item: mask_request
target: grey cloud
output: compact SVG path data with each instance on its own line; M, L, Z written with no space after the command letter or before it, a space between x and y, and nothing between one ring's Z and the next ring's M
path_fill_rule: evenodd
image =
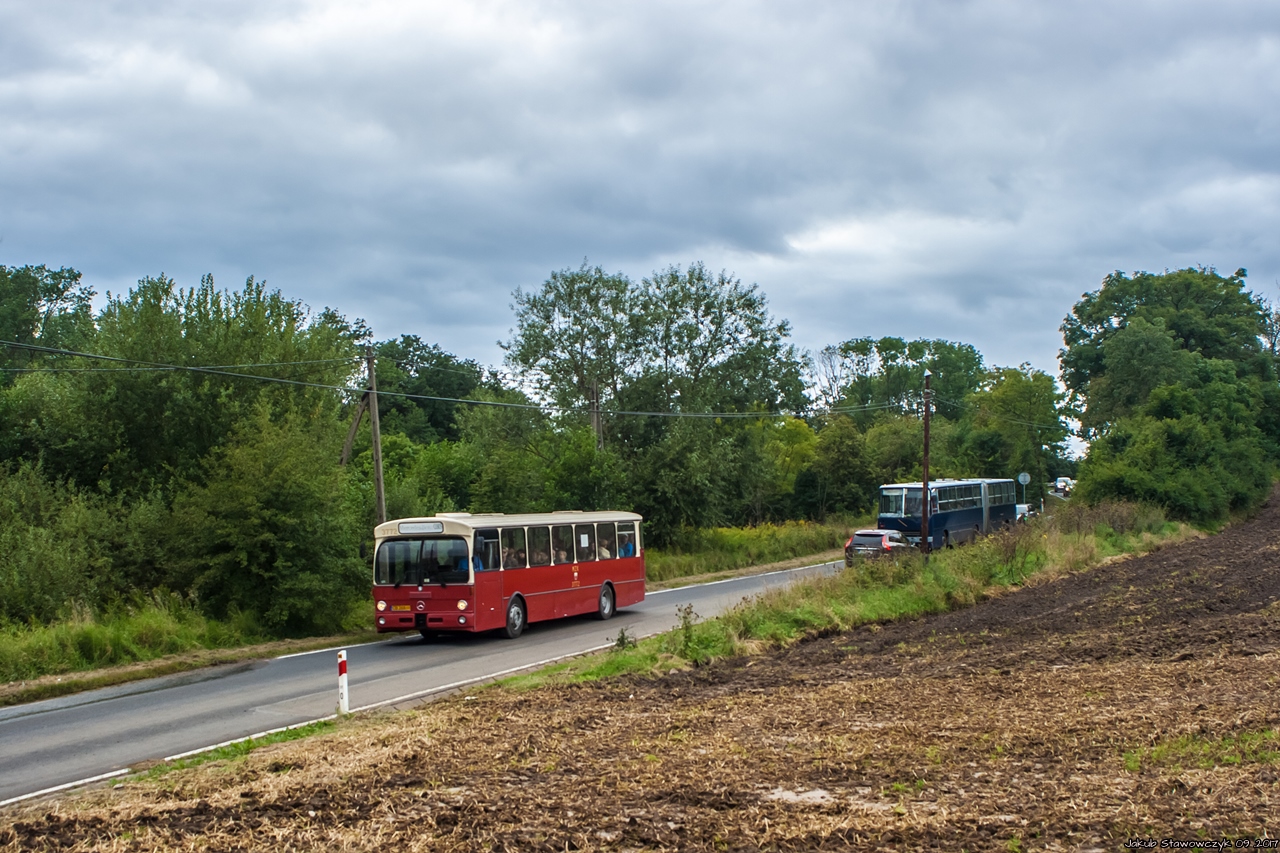
M1280 77L1280 11L1255 3L1037 4L999 2L835 3L479 3L82 4L0 4L0 195L0 262L74 264L103 289L163 270L189 283L208 270L226 285L254 272L294 296L370 319L378 336L417 332L467 356L493 362L510 325L510 292L584 258L639 277L666 263L700 259L760 284L810 349L854 335L923 335L971 341L997 362L1055 367L1059 323L1075 299L1110 270L1206 264L1249 267L1260 287L1277 277L1277 89Z

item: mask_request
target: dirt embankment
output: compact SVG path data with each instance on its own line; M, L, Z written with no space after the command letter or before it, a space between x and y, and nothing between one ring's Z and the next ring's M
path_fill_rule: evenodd
M1013 593L955 613L824 637L775 653L670 675L524 693L493 690L346 727L333 736L263 750L242 763L170 773L160 785L138 783L10 813L0 821L0 849L249 849L570 850L1119 849L1131 838L1192 840L1280 835L1280 500L1274 500L1257 519L1212 537Z

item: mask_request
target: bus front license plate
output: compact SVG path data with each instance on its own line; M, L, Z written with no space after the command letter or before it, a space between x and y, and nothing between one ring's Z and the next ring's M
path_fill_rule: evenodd
M410 605L406 604L400 605L392 605L391 610L394 612L403 611L407 612L411 609Z

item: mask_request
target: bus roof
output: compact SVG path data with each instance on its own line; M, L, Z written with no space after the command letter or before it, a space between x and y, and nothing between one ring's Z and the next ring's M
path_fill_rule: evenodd
M504 527L547 526L580 523L618 521L641 522L643 517L636 513L616 511L557 511L549 513L506 514L500 513L440 513L435 516L406 518L390 520L377 526L374 532L375 538L401 535L399 526L403 523L421 525L437 522L441 524L440 532L455 535L465 535L468 531L481 528Z
M943 478L930 480L930 487L953 485L967 485L988 484L1014 481L1010 478L977 478L957 479ZM882 484L879 488L920 488L923 484L919 481L907 483Z

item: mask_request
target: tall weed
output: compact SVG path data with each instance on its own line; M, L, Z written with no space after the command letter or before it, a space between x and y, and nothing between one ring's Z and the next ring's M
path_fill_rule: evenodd
M210 620L198 611L193 602L167 591L158 591L100 614L78 602L67 608L63 618L48 625L13 623L0 627L0 681L9 682L154 659L166 655L198 649L225 648L260 642L265 638L252 618L240 613L225 621Z
M646 549L647 578L652 582L729 570L776 562L842 547L854 530L870 523L867 519L849 518L821 524L804 521L790 521L778 524L769 523L747 528L716 528L680 531L672 546L666 549Z

